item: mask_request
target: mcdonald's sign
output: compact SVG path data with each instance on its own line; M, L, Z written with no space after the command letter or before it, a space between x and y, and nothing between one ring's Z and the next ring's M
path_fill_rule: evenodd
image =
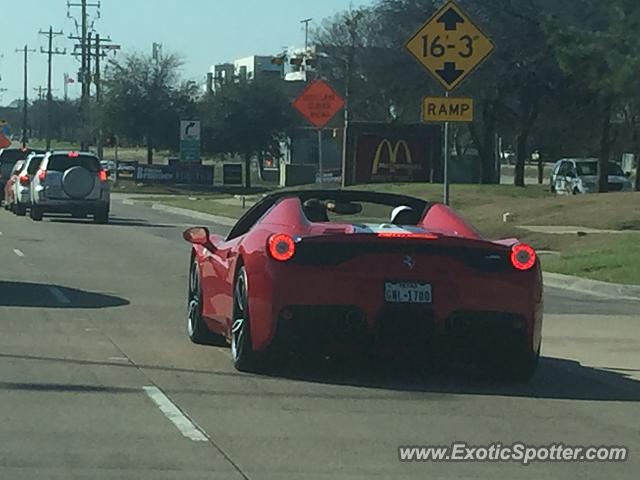
M351 127L351 140L348 150L346 172L346 184L351 185L375 183L390 183L397 182L408 183L417 182L424 183L432 180L433 171L441 157L439 129L430 125L419 124L411 125L395 125L368 123L363 122Z
M374 158L372 172L372 177L378 175L381 169L386 169L393 173L403 171L410 171L414 169L411 149L407 141L402 139L395 142L394 146L391 141L385 138L378 145ZM401 148L404 154L404 162L399 164L398 159ZM383 154L388 152L388 162L386 163L382 162Z

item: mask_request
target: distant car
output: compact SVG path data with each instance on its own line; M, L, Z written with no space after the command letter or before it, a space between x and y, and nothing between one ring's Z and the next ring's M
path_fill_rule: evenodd
M98 157L91 153L79 152L55 151L46 154L31 183L31 204L30 215L33 220L40 221L45 213L67 213L79 218L92 215L96 223L108 223L110 206L110 189L107 172L101 167Z
M104 160L100 162L103 169L109 172L111 172L115 171L116 167L116 163L114 161L110 160L106 161Z
M188 291L188 334L193 343L217 345L226 340L231 344L231 356L237 370L261 370L267 354L308 354L315 351L323 355L332 350L407 358L411 364L436 351L476 364L501 377L527 379L535 372L540 353L543 297L541 266L533 248L516 240L488 241L446 205L406 196L371 192L321 190L280 192L264 197L241 217L225 239L203 227L187 229L182 236L192 245Z
M13 165L13 169L9 173L9 175L5 182L4 187L4 205L6 210L15 211L15 205L14 186L18 181L19 172L20 172L26 160L19 160Z
M561 159L554 165L550 179L550 183L551 191L558 194L585 194L598 192L598 181L599 163L598 159L592 158L576 159ZM632 191L632 184L630 180L624 173L619 165L613 162L609 162L608 180L609 192L625 192Z
M24 163L17 175L17 179L13 183L12 188L13 194L12 196L13 200L12 209L16 215L21 216L26 215L27 210L30 206L30 189L31 181L36 173L44 158L44 154L40 154L32 153Z
M121 163L118 165L117 172L119 177L130 178L134 178L136 169L134 165Z
M8 148L0 150L0 192L4 192L6 182L11 175L11 173L16 162L20 160L24 160L33 152L42 154L46 153L42 150L33 149L27 148Z

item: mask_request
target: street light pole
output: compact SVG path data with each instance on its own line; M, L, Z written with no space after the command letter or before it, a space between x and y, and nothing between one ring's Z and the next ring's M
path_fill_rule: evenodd
M310 18L306 18L308 19L301 20L300 24L301 23L305 24L305 56L308 50L308 39L309 23L314 19Z

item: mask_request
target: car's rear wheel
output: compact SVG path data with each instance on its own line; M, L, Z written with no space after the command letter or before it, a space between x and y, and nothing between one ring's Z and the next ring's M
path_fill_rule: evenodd
M40 206L33 205L30 210L30 218L35 221L42 221L43 217L43 212Z
M105 209L101 209L95 212L93 217L94 219L94 223L101 224L107 224L109 221L109 210L110 209L106 208Z
M241 267L238 272L234 288L234 294L233 319L231 335L231 348L232 358L235 366L238 370L250 372L258 370L259 356L253 351L250 327L249 308L249 298L247 276L245 268Z
M493 364L489 371L492 376L502 380L520 382L525 382L531 379L536 372L539 364L540 352L540 347L536 353L532 353L527 349L522 351L514 357L502 360L499 365Z
M193 343L204 345L214 345L219 346L226 345L226 340L224 336L211 333L202 317L202 290L198 263L194 260L191 264L189 278L187 332L190 339Z
M18 203L16 203L15 206L15 214L18 216L25 216L27 212L27 210L26 205Z

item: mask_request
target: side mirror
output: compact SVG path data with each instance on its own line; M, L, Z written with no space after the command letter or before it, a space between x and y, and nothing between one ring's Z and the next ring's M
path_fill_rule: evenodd
M207 247L210 245L210 235L209 230L205 227L194 227L188 229L183 232L183 238L188 242L195 245L201 245Z
M631 176L631 172L625 172L625 177L630 178Z

